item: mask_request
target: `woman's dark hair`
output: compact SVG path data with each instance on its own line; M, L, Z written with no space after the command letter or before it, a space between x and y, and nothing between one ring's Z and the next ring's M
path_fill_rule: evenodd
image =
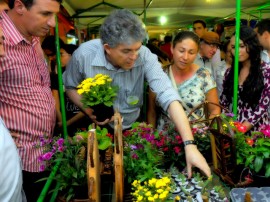
M189 31L182 31L178 33L174 38L172 43L173 47L177 46L175 45L181 42L186 39L192 39L197 45L199 48L200 41L199 37L193 32Z
M250 69L249 74L243 84L243 90L239 95L242 101L252 108L254 109L258 104L261 96L262 91L264 87L262 70L261 69L261 62L260 53L262 49L260 45L256 34L252 28L245 26L241 26L240 31L240 38L243 42L246 47L250 62ZM229 73L227 78L224 82L223 87L224 85L224 94L231 103L233 98L234 75L234 63L235 57L233 57L232 66ZM239 62L238 76L243 66L241 62Z

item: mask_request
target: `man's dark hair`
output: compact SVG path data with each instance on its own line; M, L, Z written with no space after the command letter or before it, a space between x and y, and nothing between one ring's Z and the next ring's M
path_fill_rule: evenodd
M27 9L31 8L32 6L35 2L35 0L20 0L25 6ZM8 3L11 10L14 6L14 4L15 0L9 0L9 3ZM54 0L60 3L62 3L62 0Z
M49 35L51 36L47 36L43 41L41 45L41 46L43 50L46 49L50 50L55 56L56 52L55 37L54 35ZM59 43L60 47L64 46L65 42L64 44L64 41L59 38Z
M206 24L205 21L201 20L195 20L194 22L193 20L193 25L198 23L202 24L203 27L206 28Z
M257 28L257 32L261 35L266 31L268 31L270 34L270 19L268 18L269 19L264 19L260 21L256 24L255 28Z
M164 38L164 42L166 43L170 43L172 40L172 36L168 35L167 34Z

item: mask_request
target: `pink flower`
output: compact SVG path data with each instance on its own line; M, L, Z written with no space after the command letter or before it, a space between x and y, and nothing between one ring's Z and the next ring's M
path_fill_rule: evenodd
M135 153L133 154L132 155L133 160L134 159L138 159L138 155Z
M173 148L176 154L179 154L181 152L181 148L178 146L176 146Z
M59 146L58 149L58 151L63 152L64 151L64 147L63 146Z
M48 161L49 160L50 160L53 155L53 153L52 152L48 152L43 155L43 159Z
M42 165L40 165L39 169L42 173L44 171L46 167L45 166L43 163Z
M62 147L63 143L64 143L64 139L63 138L59 138L57 141L58 146L61 147Z
M263 125L261 131L265 136L270 138L270 125Z

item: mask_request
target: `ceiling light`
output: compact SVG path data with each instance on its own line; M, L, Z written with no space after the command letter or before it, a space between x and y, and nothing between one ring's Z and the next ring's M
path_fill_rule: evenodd
M167 22L167 18L165 16L161 16L160 18L160 22L162 26L163 25Z

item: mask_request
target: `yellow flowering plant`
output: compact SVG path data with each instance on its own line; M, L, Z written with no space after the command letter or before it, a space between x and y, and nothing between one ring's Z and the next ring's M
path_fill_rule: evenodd
M143 183L137 180L133 181L132 186L132 190L134 191L130 194L134 197L134 201L139 202L141 201L146 202L154 201L156 202L173 201L173 199L170 199L171 195L171 191L170 193L172 183L171 179L166 176L159 179L153 178L143 182Z
M78 94L82 95L81 103L82 102L84 106L84 107L95 106L99 104L103 104L108 107L109 107L113 106L113 102L117 95L118 90L118 86L112 86L112 78L108 75L98 74L93 78L88 78L84 80L77 86L77 90Z

